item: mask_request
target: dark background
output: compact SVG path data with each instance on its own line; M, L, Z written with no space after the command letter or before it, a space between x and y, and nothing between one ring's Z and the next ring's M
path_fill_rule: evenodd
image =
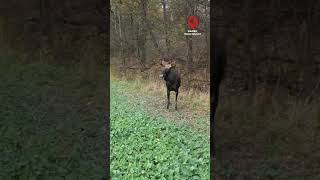
M102 179L107 177L107 158L108 130L106 124L108 85L108 17L108 2L104 1L83 0L73 1L69 0L59 1L30 0L32 1L2 1L0 5L0 132L1 136L0 145L0 179L29 179L33 177L41 179ZM316 0L300 1L262 1L245 0L241 1L212 1L214 16L211 22L220 27L227 41L228 57L226 77L222 86L220 103L216 120L217 157L215 179L290 179L295 178L316 179L320 168L319 139L320 116L319 99L319 63L320 59L319 38L320 2Z
M0 147L1 156L0 161L0 179L107 179L108 169L108 91L108 44L109 40L108 27L108 2L100 0L82 0L78 1L64 0L33 0L29 1L0 1L0 82L0 132L1 136Z
M226 77L222 84L220 102L217 113L215 131L216 135L217 149L215 174L217 179L315 179L319 178L320 161L319 146L320 109L319 102L320 60L319 42L320 28L319 23L320 13L320 1L315 0L301 1L280 1L276 0L264 1L244 0L240 1L213 1L212 10L214 14L211 21L219 34L215 33L226 40L228 64L227 64Z

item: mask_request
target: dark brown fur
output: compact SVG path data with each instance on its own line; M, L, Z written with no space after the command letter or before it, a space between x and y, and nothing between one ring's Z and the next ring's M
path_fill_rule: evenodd
M181 84L181 78L180 74L175 68L175 66L172 66L172 63L165 64L162 60L161 65L165 66L160 76L161 77L166 81L167 93L167 109L169 109L170 101L170 93L171 91L175 91L176 93L176 101L175 108L177 111L177 100L179 92L179 88Z

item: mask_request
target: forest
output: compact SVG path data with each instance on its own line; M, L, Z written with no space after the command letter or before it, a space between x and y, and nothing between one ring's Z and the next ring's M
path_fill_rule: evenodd
M318 153L320 118L319 94L320 76L320 28L318 23L320 16L320 1L315 0L305 1L255 1L251 0L233 1L169 0L129 1L113 0L111 4L110 28L111 72L124 82L129 82L134 84L135 93L141 93L134 100L138 102L144 96L150 95L151 100L144 100L146 106L163 107L160 113L178 124L190 114L195 114L194 118L189 118L186 124L192 129L208 131L210 121L207 112L209 111L210 59L210 36L220 36L226 41L227 61L225 76L220 92L220 103L217 112L216 125L214 130L217 150L213 173L215 179L286 179L299 178L314 179L318 178L320 154ZM160 60L174 60L181 74L182 79L179 117L168 116L165 110L165 86L158 77L161 71ZM188 28L187 19L191 14L199 17L198 31L202 33L201 36L183 36ZM205 119L200 127L197 118ZM126 94L133 93L131 89L125 89Z
M209 165L213 165L212 179L319 179L320 163L320 23L320 0L274 0L263 1L245 0L238 1L194 0L114 0L110 1L100 0L44 0L14 1L0 2L0 168L0 179L109 179L108 166L113 179L137 178L196 179L209 179ZM224 78L221 85L215 128L216 157L213 162L209 163L210 89L210 78L211 38L220 35L226 42L227 61ZM172 96L170 109L166 109L167 102L165 80L158 78L162 70L161 60L175 61L175 68L181 73L181 84L178 100L178 109L174 109L175 100ZM199 23L196 29L202 35L189 37L184 35L190 28L187 22L188 16L198 16Z
M193 87L208 90L209 84L209 67L210 63L209 59L210 53L210 31L209 27L210 23L210 1L174 1L169 1L165 0L161 1L123 1L111 1L110 31L111 35L110 48L111 64L116 64L124 73L128 74L137 71L147 75L154 71L159 64L161 59L174 59L181 70L181 75L188 79L185 87L188 89ZM187 18L191 15L196 15L200 20L197 30L203 35L190 37L183 34L188 30Z
M217 32L227 40L228 60L226 78L223 84L216 121L216 132L217 152L216 173L218 177L242 177L246 179L319 179L319 141L320 107L319 103L320 61L319 40L320 30L319 23L320 13L320 1L315 0L305 1L259 1L245 0L243 1L219 1L213 8L213 22Z

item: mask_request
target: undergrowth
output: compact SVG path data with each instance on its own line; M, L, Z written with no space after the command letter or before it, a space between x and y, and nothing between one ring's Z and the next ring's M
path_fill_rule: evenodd
M142 104L136 103L128 103L129 100L125 97L120 95L122 90L115 82L111 82L111 165L112 179L209 179L209 140L208 135L194 131L182 125L178 126L162 117L151 117L145 112Z
M106 138L105 126L103 118L105 105L101 98L106 89L105 85L101 85L103 80L101 74L96 75L97 80L93 83L89 83L83 80L80 73L75 66L65 67L67 66L51 65L44 62L34 61L27 62L23 60L19 54L11 54L0 58L0 70L1 74L0 79L0 150L1 154L0 159L0 179L4 179L8 180L13 179L29 180L36 179L82 179L86 180L91 179L103 179L106 174L105 164Z
M205 131L209 134L210 104L210 97L208 93L190 89L189 91L188 91L182 87L179 92L178 101L178 111L174 110L175 100L175 93L171 92L170 100L171 104L169 109L166 109L167 97L165 84L163 79L155 79L151 77L145 77L138 75L130 77L117 75L117 73L111 72L111 82L116 83L118 87L122 89L121 95L131 99L131 102L141 104L143 104L146 111L150 115L156 116L161 115L173 122L177 124L185 123L191 128L201 132Z
M320 165L320 109L319 100L307 101L302 98L290 96L286 91L279 90L273 91L258 87L256 93L240 92L234 92L229 89L223 84L216 120L215 135L217 151L214 174L216 179L319 179ZM127 77L114 77L116 81L125 83L122 87L128 91L140 94L136 99L138 99L148 95L162 98L163 102L160 106L160 111L164 111L166 98L165 93L166 91L165 86L161 81L152 77L150 78L137 74L138 75ZM192 90L188 92L184 91L180 101L182 108L199 115L203 112L209 112L209 94ZM191 128L201 131L202 128L197 128L195 118L190 118L191 122ZM205 127L209 128L209 113L205 123L201 122ZM169 110L170 114L176 113Z

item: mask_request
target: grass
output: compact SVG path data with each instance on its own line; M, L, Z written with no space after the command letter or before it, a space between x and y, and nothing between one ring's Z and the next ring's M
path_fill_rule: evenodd
M120 77L115 75L117 73L111 73L111 79L118 84L116 85L123 91L119 92L123 96L129 98L132 102L142 104L144 109L150 116L154 117L161 116L167 119L176 124L184 124L193 129L199 132L207 132L209 135L210 111L210 95L206 92L202 92L193 90L187 91L182 86L179 92L178 103L178 111L175 111L174 107L175 103L175 95L172 91L170 97L171 105L168 111L166 108L167 101L166 92L164 81L160 79L146 78L139 76L129 78L124 76Z
M130 97L123 96L125 90L127 92L129 87L124 88L123 82L117 82L113 80L111 83L111 163L112 179L209 179L209 137L204 133L199 133L182 124L178 125L175 124L164 116L161 116L158 110L158 116L150 115L145 109L146 105L142 102L148 97L141 96L139 101Z
M221 90L221 95L219 107L217 114L217 122L215 131L217 143L217 154L214 171L215 179L281 179L319 179L320 163L320 132L320 109L319 100L315 99L310 103L301 98L288 95L285 90L278 89L274 91L267 90L262 87L258 87L256 93L236 92L228 91L228 87L223 86ZM201 92L193 91L187 92L182 89L183 93L180 100L180 109L177 113L172 108L167 111L165 108L166 99L165 86L162 82L152 77L145 77L137 73L138 74L123 78L115 77L117 86L124 91L119 93L123 96L141 104L149 116L156 117L161 116L177 124L184 124L195 131L200 132L208 132L209 124L209 114L204 113L209 111L209 95L205 92Z
M105 164L106 136L104 117L105 104L103 99L106 88L104 70L98 68L93 80L85 78L85 72L81 72L77 66L55 66L39 61L24 62L25 55L12 53L7 56L0 56L0 153L0 179L103 179L106 174ZM319 132L320 122L320 108L318 100L307 104L304 100L282 94L270 93L262 90L253 95L225 93L227 89L223 89L217 116L216 136L217 148L216 179L319 179L320 163L320 136ZM144 176L187 177L201 175L197 178L208 178L208 139L207 135L209 124L209 94L194 91L186 92L183 88L179 99L178 112L174 111L173 105L170 110L165 109L166 98L164 86L159 80L141 78L136 81L118 79L113 89L116 94L112 97L114 126L117 130L112 131L114 150L112 156L114 170L113 175L121 179L123 174L137 178L139 172L144 172ZM146 158L137 153L141 149ZM141 165L140 161L149 162ZM182 169L190 170L184 173ZM131 152L131 156L124 156ZM179 165L180 169L174 169Z
M29 63L23 60L20 54L12 53L8 55L0 57L0 70L1 74L0 79L0 132L1 136L0 141L0 179L19 179L23 180L42 179L103 179L106 174L105 163L106 139L105 141L106 134L103 117L105 105L102 98L106 88L102 83L104 81L101 74L96 74L97 80L93 83L84 81L81 74L75 66L71 67L52 65L43 62L35 61ZM104 71L97 70L99 73Z

